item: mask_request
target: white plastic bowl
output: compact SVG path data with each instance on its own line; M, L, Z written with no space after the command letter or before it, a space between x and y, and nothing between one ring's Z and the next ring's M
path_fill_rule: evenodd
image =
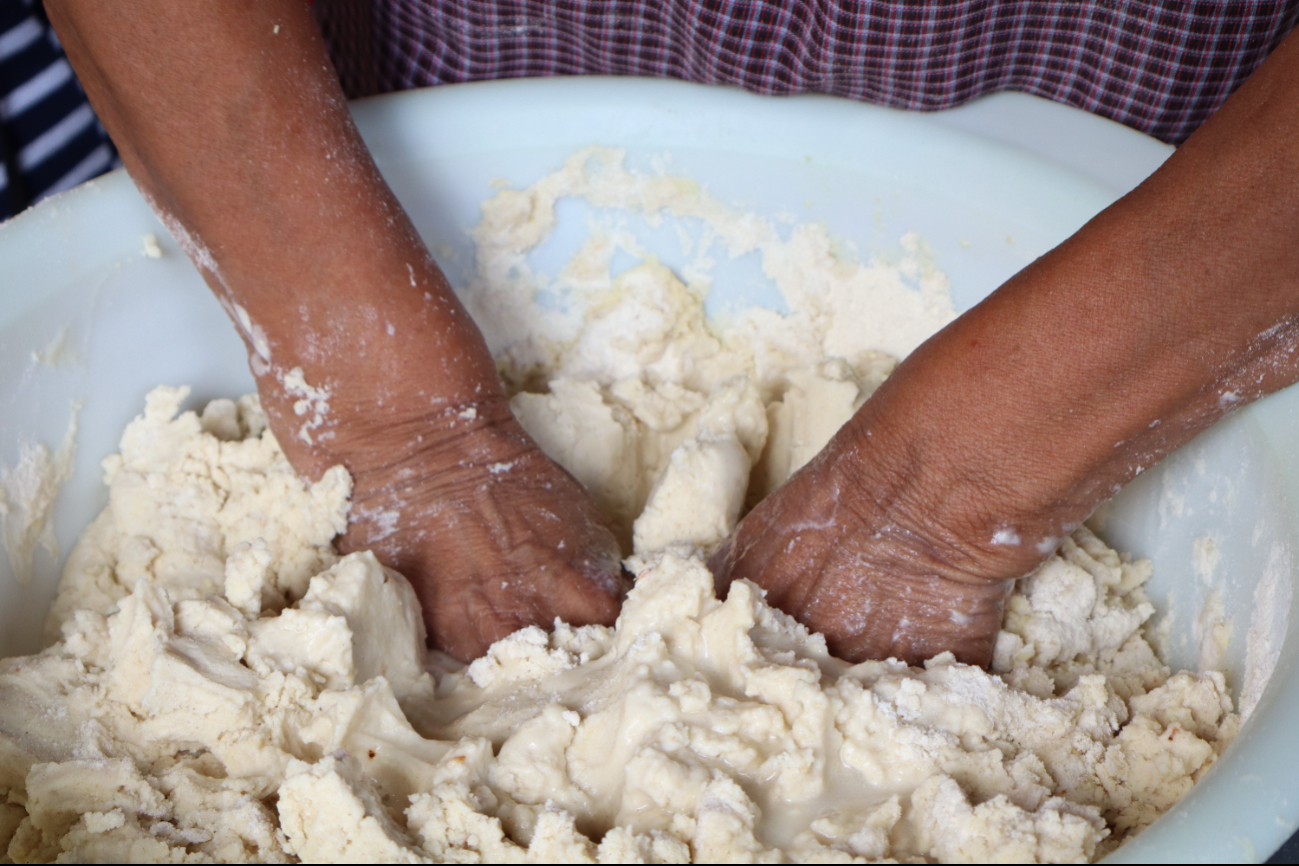
M357 103L354 114L381 168L456 283L472 257L465 233L496 177L524 186L543 175L580 147L595 143L626 147L631 165L647 168L666 153L670 170L697 178L721 198L766 214L822 221L865 253L890 251L904 232L917 229L931 243L952 281L958 310L967 308L1150 173L1172 149L1108 121L1026 96L1003 94L938 116L906 114L824 97L767 99L728 89L633 79L513 80L412 92ZM1104 534L1111 543L1157 563L1151 589L1162 616L1172 616L1172 662L1177 668L1197 665L1192 623L1211 587L1220 591L1233 626L1227 676L1239 695L1251 626L1280 652L1272 678L1238 740L1196 788L1167 815L1109 859L1116 861L1234 862L1264 860L1299 824L1299 693L1293 592L1299 477L1299 391L1274 396L1220 424L1131 485L1106 512ZM151 387L160 383L194 385L193 403L252 390L241 345L219 307L121 171L44 203L0 228L0 401L6 420L0 432L0 462L12 466L23 441L61 442L76 400L82 403L75 472L55 506L54 525L64 553L106 500L98 466ZM38 552L34 583L20 587L0 560L0 656L36 651L61 564ZM751 261L720 264L711 305L770 301L773 294ZM579 211L562 209L558 235L537 254L542 266L556 263L583 230ZM1211 581L1199 580L1192 567L1192 542L1209 534L1222 555ZM66 331L67 354L53 367L33 359ZM145 233L161 238L163 259L144 256Z

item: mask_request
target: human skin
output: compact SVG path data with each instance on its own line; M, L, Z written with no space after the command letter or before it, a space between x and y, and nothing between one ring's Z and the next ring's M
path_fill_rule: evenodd
M770 601L823 633L833 651L849 659L896 657L916 663L948 649L964 662L989 664L1011 579L1033 569L1077 526L1132 478L1224 416L1259 397L1299 380L1299 38L1298 33L1289 37L1243 87L1148 180L913 352L817 457L751 512L713 563L722 581L745 577L767 588Z
M741 576L767 588L771 600L826 636L835 652L849 659L894 656L915 663L947 649L969 663L988 664L1010 581L1040 563L1067 533L1128 480L1228 412L1299 377L1299 43L1292 36L1238 94L1152 178L913 353L818 457L753 511L714 560L720 587ZM212 5L159 0L47 0L47 8L72 62L131 173L241 329L272 428L293 465L310 480L340 462L355 478L352 523L339 545L345 550L370 548L415 584L434 644L465 660L521 625L613 621L621 591L616 546L576 482L541 454L513 419L485 345L377 171L353 125L314 22L301 0L228 0ZM329 393L327 413L298 415L283 379L294 368Z
M303 0L222 0L216 4L168 0L57 0L47 11L83 84L132 176L234 320L245 341L268 421L291 464L310 481L337 463L347 467L354 481L350 525L338 545L344 551L369 549L413 581L433 644L462 660L480 656L492 642L527 624L551 625L557 616L574 623L613 623L624 588L617 544L578 482L543 455L514 419L487 347L372 161L352 122L316 24ZM296 367L311 387L328 391L326 412L315 402L300 416L285 380Z

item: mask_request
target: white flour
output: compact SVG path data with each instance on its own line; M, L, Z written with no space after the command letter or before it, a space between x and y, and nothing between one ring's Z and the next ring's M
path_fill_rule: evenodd
M76 446L77 422L80 404L74 404L68 429L61 444L53 453L44 443L22 442L18 461L11 467L0 466L0 539L8 556L15 579L21 584L28 584L32 578L33 557L38 546L44 548L56 563L61 554L51 521L55 500L61 485L71 477ZM66 330L56 340L54 346L66 346Z
M899 356L952 317L943 282L914 237L900 266L837 259L823 230L804 226L783 241L763 219L729 211L687 180L631 175L609 151L581 154L527 192L505 191L484 205L478 278L464 291L512 385L514 411L547 451L583 481L616 524L639 576L616 626L520 630L463 671L429 673L412 589L365 552L338 559L329 542L345 525L350 481L339 468L307 488L285 462L253 397L179 414L184 390L158 389L105 466L111 504L78 541L51 617L51 649L0 664L0 838L15 861L83 860L632 862L929 859L1083 860L1097 856L1162 813L1213 763L1239 726L1220 674L1168 674L1142 636L1149 562L1127 562L1083 529L1011 596L992 674L939 656L920 669L883 661L851 666L826 654L824 640L764 603L757 588L741 580L719 601L700 555L731 531L743 507L806 461L879 383ZM557 196L582 194L600 204L703 219L728 254L756 248L787 297L789 317L755 309L716 329L703 319L702 283L687 283L651 260L611 280L607 270L617 233L596 232L557 284L584 296L580 310L545 311L534 306L524 252L550 232Z

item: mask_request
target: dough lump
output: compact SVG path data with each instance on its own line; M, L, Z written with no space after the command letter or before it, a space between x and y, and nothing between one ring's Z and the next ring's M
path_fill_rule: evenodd
M732 529L743 508L807 460L880 382L899 356L952 316L941 281L913 237L901 264L855 263L834 255L822 229L798 226L786 239L757 217L728 210L685 179L629 173L613 151L584 152L528 190L505 190L484 205L477 277L464 290L512 386L514 411L546 450L579 478L616 523L638 577L615 627L523 628L462 670L429 659L412 588L367 552L338 557L330 542L346 525L350 480L340 467L308 486L288 466L253 396L183 412L186 389L157 388L104 467L111 502L77 542L50 618L50 647L40 654L0 661L0 842L16 862L82 861L865 862L883 859L1074 861L1093 859L1148 824L1187 791L1229 743L1239 724L1221 674L1169 673L1143 637L1151 563L1127 561L1082 528L1011 596L991 673L939 656L917 669L890 660L851 665L828 655L823 638L766 604L758 587L739 580L718 600L703 556ZM608 265L618 232L596 231L557 283L586 297L581 310L541 310L525 254L554 227L554 201L568 195L639 213L698 217L729 255L757 250L789 301L789 314L754 309L718 327L703 316L703 285L650 260L614 277ZM871 319L855 329L841 326L847 314Z

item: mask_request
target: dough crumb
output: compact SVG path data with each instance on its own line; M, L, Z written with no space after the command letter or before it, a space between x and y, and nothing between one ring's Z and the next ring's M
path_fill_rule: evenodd
M30 584L32 578L33 558L37 547L43 547L55 563L60 557L60 549L51 520L54 504L61 486L72 476L80 403L74 403L68 429L60 446L53 452L43 443L21 443L18 461L11 467L0 467L0 536L9 559L13 577L22 585Z
M248 399L202 413L180 412L184 389L159 389L123 436L122 452L105 461L111 505L77 543L51 623L59 639L45 653L0 664L0 785L9 805L1 815L10 851L23 861L118 858L247 860L564 861L887 858L1076 860L1097 857L1168 809L1220 755L1239 726L1221 673L1169 675L1141 636L1153 610L1142 588L1151 565L1125 562L1086 529L1079 529L1042 568L1017 583L991 673L940 656L921 669L886 661L850 666L828 655L824 640L766 604L758 587L741 580L720 600L695 543L638 555L637 578L615 627L524 628L465 669L430 676L417 604L408 583L364 552L339 559L328 542L345 527L348 484L340 469L310 487L295 477ZM724 437L736 466L749 459L740 436L701 424ZM735 507L695 491L721 521ZM682 490L715 482L702 472L683 475ZM241 439L219 437L237 422ZM202 420L225 419L212 433Z
M147 258L156 259L162 258L163 252L157 235L153 233L145 233L142 239L143 249L143 253Z
M798 226L781 235L764 219L727 208L688 179L629 172L617 152L594 148L527 190L500 189L483 207L477 275L464 291L508 380L515 414L546 451L583 483L615 525L637 577L615 626L523 628L465 668L430 658L413 588L366 551L339 557L331 541L346 528L351 481L341 466L308 485L291 470L254 396L182 412L188 389L156 388L103 467L110 503L76 543L49 619L45 652L0 662L0 846L14 861L637 862L948 860L1084 861L1101 856L1166 812L1216 761L1240 728L1222 673L1170 673L1147 642L1149 560L1128 561L1081 527L1010 595L991 672L957 663L946 653L915 669L891 660L851 665L828 654L824 639L767 604L756 585L738 580L720 600L704 559L749 506L814 455L910 350L953 316L944 279L918 237L903 238L899 262L852 261L820 227ZM609 271L615 235L598 231L561 278L586 300L578 315L543 309L524 255L553 229L555 201L568 195L647 216L695 217L708 231L689 245L697 256L759 254L789 303L788 315L754 308L717 325L703 315L702 258L687 279L648 257L615 277ZM306 437L322 435L330 393L289 371Z

